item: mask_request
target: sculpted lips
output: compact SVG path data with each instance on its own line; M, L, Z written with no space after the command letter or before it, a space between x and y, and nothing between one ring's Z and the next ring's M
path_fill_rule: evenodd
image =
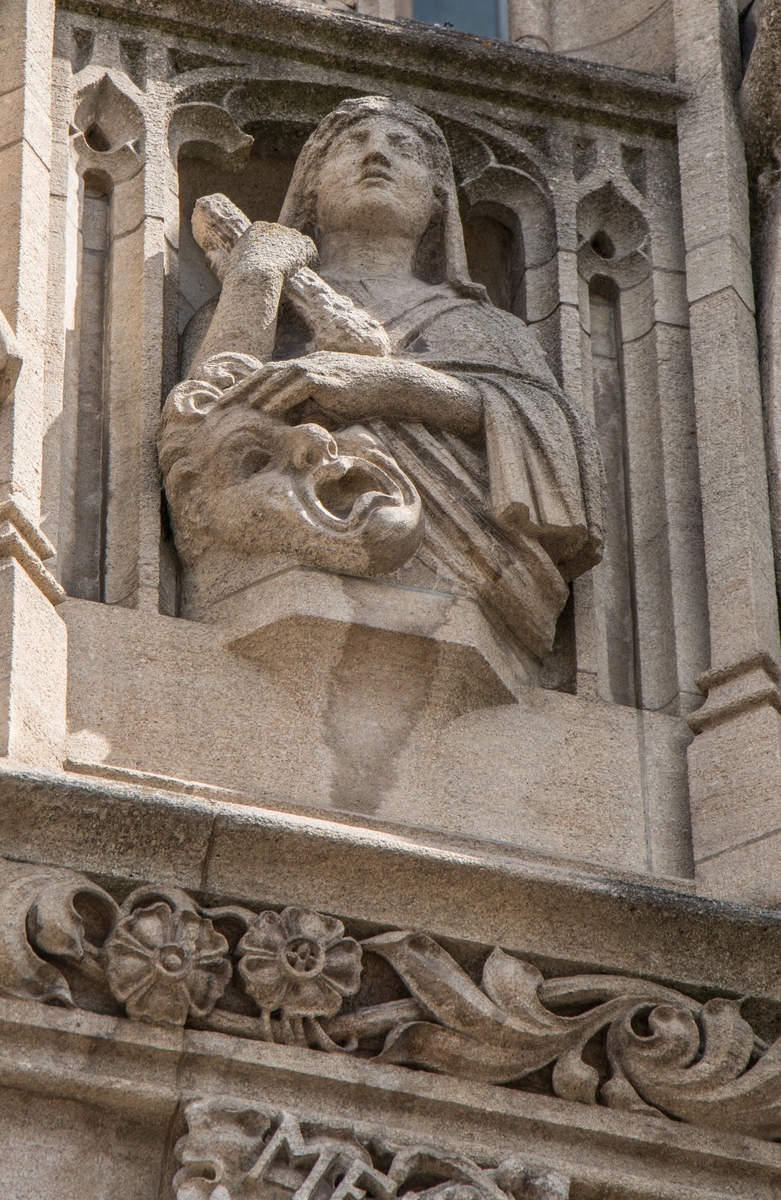
M404 497L399 486L379 464L350 457L341 457L335 461L325 465L316 472L312 480L312 493L322 516L344 528L353 527L363 521L379 505L399 505L404 503Z
M393 182L391 174L380 167L371 167L366 169L361 173L360 182Z

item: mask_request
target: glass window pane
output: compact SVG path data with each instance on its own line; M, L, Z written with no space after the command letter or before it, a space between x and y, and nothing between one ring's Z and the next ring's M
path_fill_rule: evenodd
M413 0L413 15L415 20L432 24L449 25L458 30L484 36L497 38L504 35L504 23L500 18L500 9L506 9L506 0Z

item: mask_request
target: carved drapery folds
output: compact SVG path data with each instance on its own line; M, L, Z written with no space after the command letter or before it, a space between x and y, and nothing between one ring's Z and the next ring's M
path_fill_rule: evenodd
M260 1104L221 1099L191 1101L184 1110L188 1133L177 1142L176 1157L181 1166L172 1180L177 1200L227 1200L264 1195L264 1185L293 1200L364 1200L392 1200L402 1196L412 1200L567 1200L570 1180L556 1171L529 1169L519 1158L508 1158L492 1169L483 1167L465 1156L444 1153L432 1147L392 1145L381 1136L362 1134L350 1127L306 1124L287 1111L277 1112Z
M781 1138L781 1041L767 1047L740 1013L740 1001L714 996L703 1003L672 988L641 979L599 974L547 978L532 964L495 947L487 953L478 982L431 935L402 931L381 933L357 942L337 918L294 907L258 912L236 905L205 907L177 888L137 888L120 904L85 876L60 869L4 863L0 875L0 995L88 1009L156 1024L203 1029L452 1075L485 1083L514 1084L576 1102L686 1121L769 1139ZM393 969L397 983L384 1001L371 983L371 1003L361 1002L368 956L378 956Z
M426 114L381 96L345 101L319 124L299 156L278 223L251 223L222 195L200 199L193 216L193 233L223 287L216 307L204 305L184 335L187 379L170 392L157 438L177 543L185 566L184 613L197 619L212 619L222 599L285 565L359 576L392 576L404 567L403 582L470 597L504 626L511 640L541 660L551 648L557 618L568 597L567 582L599 561L603 489L599 455L589 422L560 389L536 340L518 319L490 305L483 287L470 281L450 153L441 131ZM193 441L205 444L202 470L194 462ZM383 253L406 246L398 262L383 263ZM313 272L320 251L325 279ZM231 355L231 370L216 378Z

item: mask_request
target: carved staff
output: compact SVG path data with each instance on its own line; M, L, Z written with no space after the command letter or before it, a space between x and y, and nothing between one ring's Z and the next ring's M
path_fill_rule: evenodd
M283 296L294 306L313 334L313 349L386 357L390 352L390 342L383 326L325 283L311 267L317 264L317 251L312 240L297 231L274 223L252 222L227 196L218 193L198 199L192 217L192 229L196 242L205 252L207 263L224 285L220 303L190 375L196 375L199 365L212 354L228 351L251 353L262 361L272 358L279 302ZM237 254L232 253L241 241Z

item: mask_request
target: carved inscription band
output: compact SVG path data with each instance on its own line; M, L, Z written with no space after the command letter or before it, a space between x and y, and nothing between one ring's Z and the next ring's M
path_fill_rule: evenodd
M192 1101L184 1108L188 1132L177 1144L176 1155L181 1167L172 1181L177 1200L231 1200L235 1197L268 1195L268 1188L293 1200L393 1200L403 1196L407 1200L567 1200L570 1180L555 1171L532 1171L516 1158L508 1158L494 1168L483 1168L465 1156L443 1154L430 1146L394 1146L381 1136L364 1137L350 1127L310 1127L287 1112L273 1112L258 1104L220 1099Z

